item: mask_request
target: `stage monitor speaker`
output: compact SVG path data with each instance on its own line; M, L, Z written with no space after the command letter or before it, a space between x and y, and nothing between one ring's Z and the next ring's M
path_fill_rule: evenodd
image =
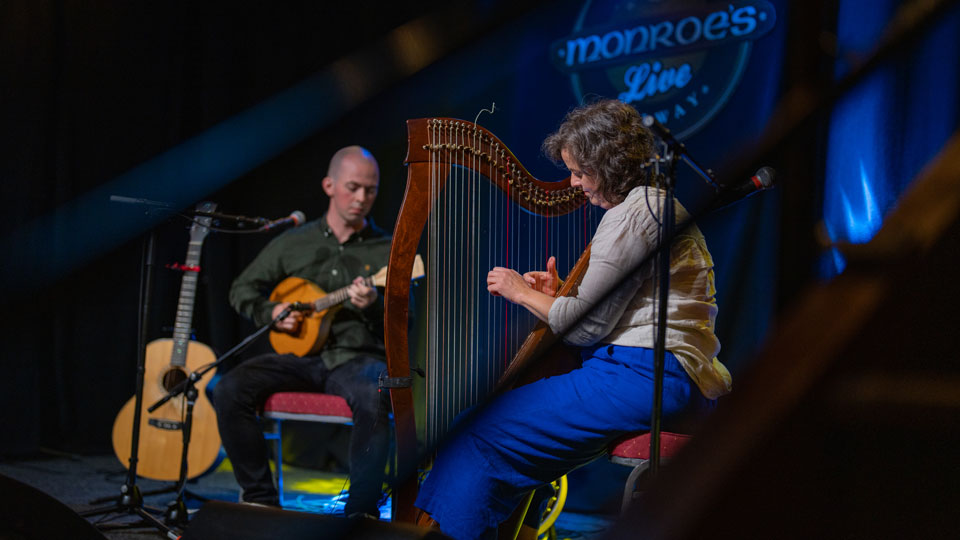
M442 540L450 538L435 530L402 523L391 523L369 519L348 519L344 517L315 514L217 501L212 501L203 505L192 518L181 540L257 540L282 538L286 540Z
M105 537L94 526L58 500L28 485L0 474L0 540L39 540L60 539L83 540L105 540Z

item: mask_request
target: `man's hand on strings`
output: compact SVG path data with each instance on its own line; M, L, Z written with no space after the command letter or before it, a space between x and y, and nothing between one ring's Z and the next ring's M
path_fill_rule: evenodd
M373 304L378 299L378 293L376 287L368 287L364 282L363 277L357 277L347 289L347 293L352 304L358 308L363 309Z
M281 331L293 334L298 331L302 322L304 316L302 312L294 310L292 310L285 318L275 323L274 328ZM279 316L282 311L292 304L285 302L276 305L272 311L272 318Z
M556 268L556 258L552 256L547 259L546 271L534 271L528 272L523 275L523 279L534 289L550 296L555 296L562 283L558 275Z

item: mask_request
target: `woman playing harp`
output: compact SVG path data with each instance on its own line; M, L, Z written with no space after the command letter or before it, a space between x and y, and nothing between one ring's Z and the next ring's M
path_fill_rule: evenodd
M416 506L430 515L445 533L457 539L495 538L497 525L510 515L525 494L602 455L610 442L621 434L649 429L652 405L655 287L652 262L645 262L658 243L658 208L662 208L663 192L647 184L645 165L652 155L653 141L634 108L613 99L574 109L542 146L547 155L570 169L572 185L581 187L592 204L608 209L594 235L589 265L575 297L553 297L559 281L552 261L547 262L547 271L521 274L498 266L488 273L488 291L528 309L571 344L581 346L582 367L564 375L543 379L506 393L475 414L440 450L420 491ZM700 417L713 408L715 398L730 391L730 375L715 357L720 347L714 332L716 308L712 260L701 232L694 224L677 235L671 246L671 275L662 412L664 429L683 430L679 423ZM687 218L686 212L677 205L677 222Z

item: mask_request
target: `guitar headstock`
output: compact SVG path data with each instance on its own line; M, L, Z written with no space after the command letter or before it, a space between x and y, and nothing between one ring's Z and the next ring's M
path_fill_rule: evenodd
M209 216L196 216L193 221L190 232L191 242L198 243L203 241L208 233L213 218ZM201 202L196 207L197 212L211 213L215 211L217 204L212 202Z

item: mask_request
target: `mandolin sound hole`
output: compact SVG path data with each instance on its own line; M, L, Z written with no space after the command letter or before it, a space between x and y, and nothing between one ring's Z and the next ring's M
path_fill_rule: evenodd
M187 378L185 371L179 368L172 368L165 373L163 377L163 387L168 392Z

